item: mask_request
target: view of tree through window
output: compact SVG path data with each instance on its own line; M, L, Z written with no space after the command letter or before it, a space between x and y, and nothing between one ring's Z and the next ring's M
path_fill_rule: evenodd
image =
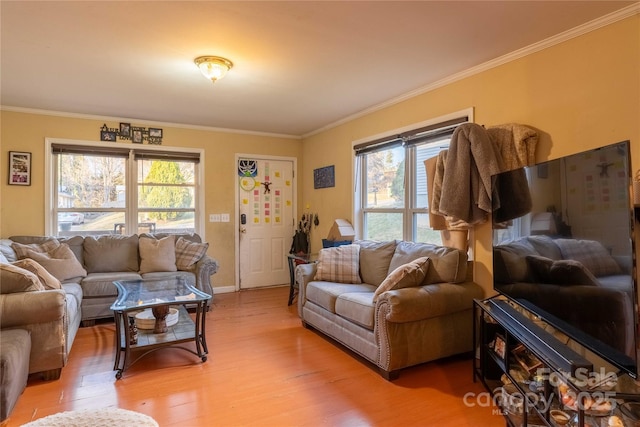
M450 140L450 134L442 137L434 138L424 143L390 146L367 152L361 155L363 176L361 189L363 196L361 214L365 239L386 240L398 239L440 244L441 240L439 231L432 230L429 223L427 186L424 160L437 155L439 151L448 148Z
M108 154L93 153L79 154L75 152L57 152L54 156L56 169L55 200L56 211L54 225L59 235L123 233L130 234L142 232L195 232L196 216L196 162L189 160L170 160L147 158L136 158L125 151ZM130 161L138 179L127 180ZM131 207L131 193L137 202Z

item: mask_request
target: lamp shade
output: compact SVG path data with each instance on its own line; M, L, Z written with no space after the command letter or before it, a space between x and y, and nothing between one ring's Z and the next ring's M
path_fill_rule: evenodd
M225 58L214 56L202 56L195 59L194 61L204 76L214 82L224 77L228 70L233 67L233 63Z

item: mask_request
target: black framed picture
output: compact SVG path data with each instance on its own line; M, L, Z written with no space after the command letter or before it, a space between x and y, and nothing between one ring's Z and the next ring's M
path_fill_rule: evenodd
M29 186L31 183L31 152L19 152L9 151L8 183L10 185L20 185Z
M149 128L149 137L158 138L162 138L163 136L163 129L159 128Z
M102 130L100 133L100 140L103 141L109 141L113 142L116 141L117 134L113 131L108 131Z
M131 136L131 124L129 123L120 123L119 126L119 136L123 138L130 138Z
M143 142L143 133L141 129L133 129L132 134L132 142L134 143L138 143L142 144Z
M330 166L322 167L323 168L314 169L314 189L319 189L324 188L335 187L335 169L334 164Z

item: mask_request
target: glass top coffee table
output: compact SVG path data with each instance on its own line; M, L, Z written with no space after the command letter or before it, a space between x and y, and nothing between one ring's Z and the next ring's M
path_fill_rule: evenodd
M118 290L118 299L110 306L114 314L116 329L116 350L114 368L117 372L115 378L120 379L125 370L147 354L161 348L172 347L182 349L198 356L204 363L207 359L208 350L206 343L205 328L206 306L212 296L197 289L186 278L177 277L161 279L147 279L128 281L115 281L114 284ZM136 322L136 315L146 309L150 309L154 317L138 319L146 321L145 328L138 328L137 340L134 336L132 324ZM195 306L195 322L191 317L186 308L187 305ZM195 341L195 351L180 344ZM136 350L142 352L132 361L132 352Z

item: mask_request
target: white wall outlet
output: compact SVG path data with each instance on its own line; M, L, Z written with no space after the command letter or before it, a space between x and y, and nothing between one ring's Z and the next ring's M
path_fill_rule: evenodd
M221 220L221 215L219 214L210 214L209 219L210 222L220 222Z
M221 218L221 222L230 222L230 215L228 213L224 213L220 215Z

